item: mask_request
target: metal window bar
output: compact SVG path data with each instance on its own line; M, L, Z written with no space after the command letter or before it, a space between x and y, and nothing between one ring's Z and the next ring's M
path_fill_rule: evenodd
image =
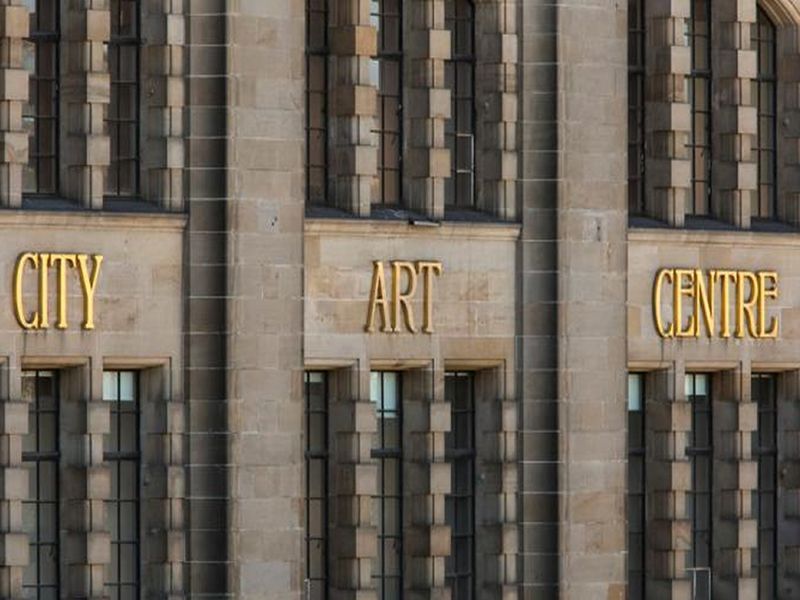
M329 561L328 508L329 479L328 470L329 463L328 408L329 397L327 373L318 371L306 371L305 376L305 409L306 517L305 541L306 545L306 600L324 600L328 599Z
M141 479L141 461L139 388L138 373L129 371L106 371L104 375L104 400L110 404L111 432L106 436L104 458L111 468L112 485L111 494L106 503L109 515L111 540L111 563L106 573L105 584L110 600L122 600L139 597L141 593L140 535L141 513L140 491ZM129 490L124 489L124 478L128 478ZM132 393L128 394L128 384Z
M456 208L471 208L475 207L476 189L476 169L475 146L476 119L475 98L475 8L472 0L453 0L445 3L445 26L451 33L453 52L452 57L446 64L445 74L448 86L451 90L451 118L447 121L445 130L446 142L451 154L451 177L445 187L445 207Z
M328 0L306 0L306 196L308 205L324 205L328 203L330 191L328 177L329 151L328 147L329 113L328 85L329 81L328 60Z
M630 600L644 600L646 596L646 553L645 542L647 538L646 489L646 430L645 377L643 373L629 373L628 378L628 556L628 583Z
M117 199L136 199L140 194L140 150L139 146L140 128L140 46L141 9L139 0L110 0L111 35L108 46L111 92L106 121L109 131L111 155L106 180L106 197Z
M686 210L687 215L703 216L711 214L712 180L712 127L711 96L713 83L711 69L711 0L691 0L691 15L687 23L688 27L687 35L691 50L691 72L688 78L688 83L691 111L691 128L688 147L691 161L691 197Z
M753 217L764 219L774 219L778 216L777 172L777 56L775 27L762 8L758 8L757 22L751 28L751 47L757 51L757 74L753 87L754 104L757 108L758 116L757 141L754 149L758 176L758 188L751 212Z
M751 400L757 404L758 415L757 430L753 432L753 453L757 461L758 471L758 486L752 495L753 512L757 517L758 539L758 547L752 554L752 566L758 577L758 599L763 600L778 598L778 585L777 566L779 529L778 524L778 442L777 376L773 374L763 374L753 373L751 380Z
M707 589L703 586L703 578L693 578L695 599L711 595L710 587L713 545L712 515L713 463L713 424L711 383L709 374L697 373L686 373L686 398L691 404L691 445L685 449L691 464L692 489L688 499L688 508L692 525L692 545L687 557L687 570L698 572L708 570Z
M379 427L377 447L373 449L372 456L378 460L378 494L376 498L378 509L378 556L373 567L373 579L380 600L401 600L404 594L403 585L403 464L402 387L402 380L399 373L382 371L371 372L371 399L375 403Z
M445 511L452 538L451 554L447 557L445 579L454 599L463 600L473 600L476 596L476 509L475 505L476 473L476 457L475 381L473 372L447 372L445 376L445 400L451 404L451 432L446 435L446 458L451 464L451 494L447 495Z
M60 500L59 481L60 442L59 435L59 393L57 372L49 371L25 371L23 375L23 393L29 404L29 430L23 441L22 461L29 470L29 482L30 492L27 499L23 501L23 524L29 538L30 561L23 573L23 590L26 598L47 599L56 599L60 596L59 507Z
M372 75L378 90L378 113L374 121L378 127L372 131L377 136L378 146L378 174L376 180L376 188L373 192L373 203L388 206L398 206L402 204L403 148L403 106L402 102L403 82L403 0L371 0L370 7L371 23L378 29L378 52L371 65Z
M629 0L628 9L628 90L629 94L628 119L628 194L629 214L634 215L642 215L646 212L645 195L645 170L646 166L645 149L645 17L643 0Z
M23 45L23 63L29 74L29 100L23 107L23 125L30 138L28 163L23 172L23 192L25 196L52 196L58 194L59 158L60 87L59 83L60 61L60 3L52 0L35 0L34 9L30 16L30 32Z

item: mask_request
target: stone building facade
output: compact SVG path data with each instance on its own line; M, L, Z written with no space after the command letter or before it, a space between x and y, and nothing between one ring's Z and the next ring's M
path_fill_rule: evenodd
M0 596L4 598L481 599L792 598L800 594L800 437L800 224L798 162L800 2L788 0L0 0L0 423Z

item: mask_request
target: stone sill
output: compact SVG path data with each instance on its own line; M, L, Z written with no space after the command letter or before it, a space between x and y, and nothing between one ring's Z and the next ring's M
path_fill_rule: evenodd
M648 228L628 228L628 241L675 245L686 244L718 245L731 247L755 247L762 248L766 245L778 247L787 247L800 248L800 235L782 232L738 231L721 231Z
M161 230L182 231L186 226L189 217L183 213L122 213L103 211L65 211L18 209L0 209L0 228L41 229L67 229L100 230L118 229L127 230Z
M383 236L418 238L489 239L516 241L520 238L521 225L517 223L479 222L438 222L424 221L419 224L414 224L404 220L337 219L333 218L307 218L305 220L304 229L306 234L313 234L371 236Z

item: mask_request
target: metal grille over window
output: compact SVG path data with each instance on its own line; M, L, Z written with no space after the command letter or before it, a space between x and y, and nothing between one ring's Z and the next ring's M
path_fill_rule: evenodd
M29 87L28 102L23 107L23 127L30 137L28 163L23 172L23 192L28 195L53 195L58 193L59 100L59 46L60 26L59 3L52 0L24 0L30 11L30 33L23 45L23 64L29 75Z
M305 416L306 438L305 456L306 466L306 599L311 600L325 600L328 596L328 422L327 374L322 372L305 372Z
M108 107L107 121L110 140L111 157L106 182L106 195L110 197L125 198L136 198L139 194L139 108L140 78L139 67L140 27L139 0L111 0L111 35L109 45L109 64L111 84L110 103Z
M378 425L377 444L372 453L378 462L378 494L373 505L378 533L378 555L371 570L379 600L397 600L402 597L403 583L403 532L402 439L401 380L399 372L371 372L371 400L375 405Z
M641 373L630 373L628 377L628 566L629 600L642 600L646 598L645 589L646 521L646 476L645 407L645 376Z
M445 134L451 157L451 177L445 183L445 198L447 207L457 207L472 208L475 202L476 185L475 172L475 110L474 102L475 92L475 30L474 5L471 0L456 0L445 2L445 20L447 29L451 32L452 58L446 63L445 72L446 85L451 91L451 117L446 123Z
M59 588L59 400L57 372L49 371L29 371L22 374L22 395L29 407L29 421L28 432L23 439L23 462L28 471L29 492L27 500L23 501L23 525L29 540L29 561L23 575L24 597L45 600L56 600L60 597Z
M691 466L692 489L688 496L687 507L692 529L691 551L687 553L687 569L691 574L693 580L694 598L710 598L712 547L712 445L713 438L711 384L709 375L687 373L685 381L685 393L687 401L691 403L691 424L690 445L686 450Z
M104 437L104 460L109 464L111 472L111 491L107 506L108 521L111 538L111 560L105 579L107 593L112 600L123 600L140 598L140 480L141 454L139 436L139 406L137 373L132 371L109 371L104 373L103 384L103 399L110 404L110 433Z
M644 119L645 61L645 21L643 0L629 0L628 7L628 98L629 102L628 113L628 189L629 211L633 215L645 214L645 123Z
M691 51L691 73L687 80L691 110L691 129L688 148L691 162L691 188L686 213L690 215L702 216L710 214L712 150L711 143L711 87L712 83L711 70L711 20L709 0L691 0L691 15L688 21L688 39Z
M778 488L777 411L777 380L775 375L763 374L753 374L751 381L751 400L757 404L758 414L757 430L753 432L752 449L758 465L758 488L752 492L753 512L757 519L758 529L758 547L752 554L752 565L758 577L758 598L762 600L778 598L777 563L778 550L777 537Z
M446 563L446 579L454 599L469 600L475 598L475 559L476 555L475 538L476 517L475 502L475 478L476 458L474 380L473 374L468 372L445 373L445 397L452 410L451 432L446 435L446 454L451 466L451 494L446 497L446 520L451 529L452 540L451 551Z
M755 149L758 177L758 189L757 196L752 205L752 217L769 219L777 217L777 130L776 126L777 104L776 34L775 27L763 10L759 8L757 22L751 28L751 47L757 51L757 75L754 85L753 95L758 114L758 126L757 145Z
M384 205L401 205L403 128L402 104L403 36L403 0L371 0L370 5L371 24L377 29L378 41L378 53L370 65L372 82L378 89L378 103L375 121L378 151L378 172L372 195L373 203Z

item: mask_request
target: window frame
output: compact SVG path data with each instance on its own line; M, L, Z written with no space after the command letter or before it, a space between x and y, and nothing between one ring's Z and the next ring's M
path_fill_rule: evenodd
M756 76L753 82L754 95L753 103L757 111L757 133L753 150L757 171L757 186L751 211L751 219L777 220L779 214L778 181L778 129L777 125L778 115L778 52L777 48L778 28L761 5L757 5L757 21L751 27L751 46L756 52ZM772 66L771 73L764 73L762 69L762 46L766 46L769 52L768 64ZM772 143L765 147L762 122L769 121L769 127ZM765 214L762 210L762 185L770 186L770 190ZM764 112L762 106L762 95L766 92L772 95L769 109L771 113ZM766 173L762 167L763 154L772 154L771 168ZM764 38L764 31L768 31L770 35ZM767 173L772 181L768 181Z
M306 0L305 61L306 72L305 83L305 98L306 108L305 123L306 145L305 160L306 202L307 206L328 206L331 202L330 194L331 190L329 179L329 153L330 101L328 92L329 80L329 68L328 64L329 52L329 34L328 30L329 8L328 0ZM312 94L319 94L321 98L321 126L316 128L312 126ZM323 180L321 199L312 198L312 169L320 169ZM312 89L312 64L315 60L321 64L322 74L321 90ZM314 153L313 135L316 131L321 138L322 165L311 164ZM312 15L316 15L322 20L321 39L315 41Z
M629 0L628 5L628 163L627 183L629 215L638 216L646 214L646 176L645 115L646 106L644 97L646 86L646 20L643 0ZM632 50L635 46L637 61L632 61ZM631 192L636 188L635 201ZM636 165L636 174L631 168ZM635 97L636 101L631 100Z
M627 520L628 524L627 539L629 555L627 572L630 600L645 599L647 592L646 582L647 578L646 544L648 529L647 500L647 470L646 463L647 420L646 413L647 383L646 373L641 372L628 372L627 438L628 481L626 498L627 504ZM634 535L638 535L642 538L641 547L642 551L641 556L637 558L641 569L632 568L631 556L632 541ZM635 498L638 503L641 516L637 525L640 531L632 532L631 506ZM641 474L640 491L633 492L631 482L633 470L637 467ZM632 379L638 380L638 410L632 409ZM634 435L633 429L634 421L631 413L640 412L638 435ZM630 591L635 576L642 594L636 597Z
M713 162L714 158L713 137L714 133L713 126L712 101L714 89L713 82L713 35L712 0L690 0L690 16L687 22L687 34L691 58L691 70L687 78L690 109L690 120L691 126L687 146L690 156L691 170L689 195L690 201L684 212L687 217L713 218ZM697 31L697 3L704 3L706 15L705 26L702 32ZM697 67L699 54L696 45L698 39L706 39L706 50L703 56L706 68ZM704 135L706 139L705 143L700 143L696 124L698 115L705 115ZM698 186L706 185L704 210L698 210L697 202ZM701 108L698 101L696 89L704 81L705 92ZM702 176L698 174L697 163L697 151L701 156L706 152L703 162L704 166Z

